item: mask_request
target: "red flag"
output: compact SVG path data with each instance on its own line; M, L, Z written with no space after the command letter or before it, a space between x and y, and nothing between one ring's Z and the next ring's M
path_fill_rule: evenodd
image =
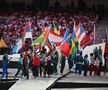
M105 53L108 53L108 43L106 43L105 48Z
M68 56L71 49L71 33L60 46L60 50L61 49L63 54L67 57Z
M94 38L94 32L93 32L89 35L91 36L89 36L84 40L80 43L80 46L83 48L89 44Z
M65 42L60 46L60 50L61 49L63 54L67 57L68 56L71 49L71 48L67 42Z

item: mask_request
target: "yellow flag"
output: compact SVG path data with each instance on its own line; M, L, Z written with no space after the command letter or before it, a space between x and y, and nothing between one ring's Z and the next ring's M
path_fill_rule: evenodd
M7 46L3 39L1 39L0 42L0 48L4 47L8 47Z

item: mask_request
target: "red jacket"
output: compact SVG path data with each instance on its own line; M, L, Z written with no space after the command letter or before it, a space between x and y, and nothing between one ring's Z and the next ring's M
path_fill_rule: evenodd
M38 57L34 57L33 64L35 66L39 66L40 60L40 58Z

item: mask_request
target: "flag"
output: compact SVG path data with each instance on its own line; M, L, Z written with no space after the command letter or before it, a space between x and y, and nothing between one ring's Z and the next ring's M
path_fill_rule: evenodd
M87 36L86 37L80 44L81 47L84 48L89 45L91 44L91 43L94 39L94 32L93 31Z
M1 38L0 43L0 48L5 47L7 48L7 46L3 38L2 40Z
M52 46L50 41L49 40L49 39L45 41L46 46L50 49L52 49Z
M70 35L69 29L67 29L64 35L62 42L64 42L66 38Z
M28 38L32 38L31 28L30 24L31 26L30 21L28 21L22 34L22 36L16 44L13 49L12 52L18 53L18 52L21 48L25 46L25 39Z
M76 53L78 49L75 44L73 40L71 39L72 46L70 52L71 55L75 55L75 53Z
M67 58L71 49L71 42L70 44L71 37L71 33L69 36L65 37L65 41L61 43L63 44L60 45L60 48L63 54L64 54Z
M61 43L63 39L60 35L58 35L51 30L49 30L47 36L46 35L46 40L49 40L50 42L57 43Z
M79 43L83 40L86 35L83 27L80 22L75 30L76 38L76 40L77 38Z
M108 43L108 32L106 32L106 37Z
M54 33L57 33L55 34L60 35L60 32L58 31L56 26L55 25L54 23Z
M18 53L18 52L22 47L22 39L20 39L16 44L13 49L12 52Z
M26 30L25 39L27 38L31 38L32 40L32 38L31 25L30 20L29 20L26 26L27 26Z
M75 45L75 46L77 49L78 51L79 47L79 43L77 38L76 37L75 31L73 29L72 36L72 40Z
M41 43L42 44L44 42L46 34L46 32L45 32L41 34L36 40L32 42L32 46L37 45Z
M49 40L50 39L46 39L47 33L45 32L43 33L34 41L33 40L32 46L41 44L45 43L48 48L52 49L52 46Z

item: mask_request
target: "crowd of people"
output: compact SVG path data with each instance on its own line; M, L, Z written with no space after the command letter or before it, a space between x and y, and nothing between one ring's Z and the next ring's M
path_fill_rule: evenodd
M65 67L67 61L68 63L68 67L70 72L71 70L75 71L75 74L81 76L101 76L101 71L104 71L105 74L108 68L108 67L107 63L106 65L103 64L102 55L103 50L102 50L101 46L98 48L96 47L93 52L94 53L90 53L90 58L89 60L87 53L83 58L82 51L78 50L74 56L70 54L68 57L65 57L61 50L61 52L60 57L55 47L54 46L53 50L47 52L45 48L40 52L35 53L28 51L30 52L25 52L21 54L18 60L18 69L14 77L14 79L16 79L19 72L23 72L19 75L26 77L26 79L29 79L29 75L31 71L32 73L33 78L41 77L42 78L49 78L53 75L58 75L59 73L60 72L61 75L64 74L64 71ZM3 56L2 65L3 71L3 75L2 73L1 80L6 73L6 81L8 78L8 61L9 63L8 55L5 53ZM105 62L107 62L108 64L108 54L106 54L104 58L105 58ZM105 66L105 68L102 67ZM57 70L61 70L59 71ZM58 67L59 66L61 67Z
M21 13L23 12L17 13L17 12L12 14L10 13L1 15L0 18L0 32L2 36L2 37L0 36L2 38L3 38L6 43L11 50L12 50L16 43L22 35L22 31L23 32L26 25L27 20L30 19L31 23L31 28L33 39L34 41L43 31L44 27L48 27L53 25L54 23L55 25L60 32L61 35L63 36L67 28L69 28L70 32L72 32L74 24L77 26L79 22L81 22L83 26L85 31L87 32L85 33L91 33L89 32L93 31L94 25L98 19L98 16L94 15L90 13L86 14L87 13L79 13L75 14L67 13L69 14L63 13L59 13L47 12L43 12L33 13L31 12L27 13L29 12L25 12Z
M98 20L98 16L94 15L90 13L82 13L82 12L74 14L68 13L63 13L43 12L34 13L30 12L23 12L16 13L18 12L11 14L4 14L0 16L0 38L3 38L6 43L11 50L12 50L19 38L21 38L26 25L26 23L28 20L28 18L31 22L31 28L33 39L34 41L43 31L44 33L45 29L45 28L49 28L52 29L54 24L62 37L64 34L67 28L68 28L71 33L75 25L77 26L80 21L81 23L84 28L86 35L93 31L94 27L94 25ZM31 49L29 53L28 50L31 48L27 48L32 44L30 44L30 40L28 40L24 51L20 53L20 55L18 63L18 70L15 75L14 78L16 78L20 71L21 69L22 73L22 76L26 77L26 79L29 79L29 71L33 72L32 73L33 78L40 77L38 76L42 77L46 78L46 77L50 78L52 74L53 75L57 75L58 73L58 69L57 67L60 60L60 74L63 74L65 67L66 60L67 62L68 60L69 70L73 69L73 68L75 64L75 73L81 75L82 75L82 71L84 70L84 76L87 76L88 71L90 71L90 73L89 75L91 76L93 71L95 71L94 75L100 75L100 73L102 66L102 51L101 46L99 49L95 48L94 52L90 54L90 60L88 60L88 55L82 56L82 52L81 51L77 51L77 52L74 56L70 54L68 57L65 57L61 50L61 56L59 56L57 50L56 52L56 47L53 47L53 50L49 50L51 51L47 52L44 46L43 47L42 51L38 52L38 53L32 50ZM8 59L8 55L5 53L3 56L2 64L3 72L1 79L3 78L4 74L6 74L6 79L8 79L8 75L7 66L9 61ZM106 62L108 59L108 55L106 55L105 58ZM11 52L10 50L9 54Z

